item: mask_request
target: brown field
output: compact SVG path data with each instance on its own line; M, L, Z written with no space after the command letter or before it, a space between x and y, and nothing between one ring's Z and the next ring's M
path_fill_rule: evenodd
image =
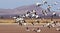
M13 19L0 19L0 23L14 23L16 21Z
M50 20L52 19L25 19L25 20L27 23L30 22L28 23L32 22L36 22L36 20L38 20L41 24L41 22L44 23L52 21ZM14 23L15 21L15 19L0 19L0 23ZM53 21L59 21L60 23L60 19L53 19Z
M38 32L32 31L32 29L37 29L38 28L37 26L43 25L42 24L36 25L36 27L33 27L33 25L31 27L29 27L30 31L26 31L26 28L27 26L19 26L19 24L18 23L14 23L15 22L15 19L0 19L0 21L1 23L0 23L0 33L37 33ZM39 27L41 29L41 32L40 33L60 33L60 31L56 31L56 27L53 28L52 26L50 29L48 27ZM41 19L25 19L26 22L28 23L29 22L30 23L30 22L36 22L35 20L39 20L40 22L44 22L45 23L47 21L49 22L49 21L52 21L50 19L42 19L42 20ZM60 19L53 19L54 21L60 21ZM30 26L30 25L29 25ZM59 28L60 28L60 27Z
M44 23L49 22L50 24L51 20L51 19L27 19L24 21L31 22L36 22L36 20L38 20L41 24L41 22ZM60 19L53 19L53 21L59 21L60 23Z

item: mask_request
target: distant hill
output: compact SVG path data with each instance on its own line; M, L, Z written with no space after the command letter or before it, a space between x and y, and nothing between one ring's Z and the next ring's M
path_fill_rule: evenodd
M0 16L3 15L4 16L8 16L6 15L10 16L17 15L25 14L27 11L27 10L31 11L32 10L36 10L37 14L40 14L38 15L43 16L42 13L42 9L44 8L40 7L36 7L36 5L34 4L32 5L24 6L13 8L15 9L0 9ZM48 12L48 16L51 16L53 11L51 12L52 13ZM56 11L58 17L58 14L60 14L60 12L58 12Z
M16 15L21 14L27 13L26 12L27 10L31 11L32 10L36 10L38 14L39 12L41 15L41 12L42 8L40 7L36 7L36 5L28 5L30 6L25 6L19 7L12 9L0 9L0 15L11 15L18 14Z

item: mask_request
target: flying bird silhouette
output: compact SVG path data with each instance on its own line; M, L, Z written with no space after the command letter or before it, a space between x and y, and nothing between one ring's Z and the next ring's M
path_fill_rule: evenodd
M38 7L44 5L41 3L36 3L37 8Z

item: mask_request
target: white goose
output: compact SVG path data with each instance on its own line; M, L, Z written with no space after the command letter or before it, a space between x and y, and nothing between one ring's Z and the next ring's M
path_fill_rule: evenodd
M36 3L37 8L38 7L44 5L41 3Z

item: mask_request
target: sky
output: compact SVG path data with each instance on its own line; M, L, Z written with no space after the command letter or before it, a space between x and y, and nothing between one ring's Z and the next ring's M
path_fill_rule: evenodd
M42 3L42 0L0 0L0 8L7 9L12 9L18 7L27 5L31 5L39 2L40 3ZM60 3L59 5L60 1L60 0L45 0L49 3L46 4L51 5L52 5L52 6L52 10L56 10L55 11L59 8L60 8ZM42 8L46 9L47 5L43 5ZM58 2L58 4L57 5L53 5L55 3L53 2ZM58 11L59 11L59 10L58 9Z

